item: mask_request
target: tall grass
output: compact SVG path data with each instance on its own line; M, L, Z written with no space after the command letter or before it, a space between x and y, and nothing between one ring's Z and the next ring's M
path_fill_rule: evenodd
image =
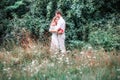
M32 47L27 49L27 50L23 48L17 46L12 49L14 50L8 51L4 49L1 49L0 54L0 74L1 80L119 80L120 78L120 56L118 55L112 55L112 51L111 53L106 52L103 50L84 49L80 51L76 49L76 50L71 51L67 54L63 54L59 53L57 54L53 53L49 53L49 46L46 46L41 43L37 43L39 44L32 44Z

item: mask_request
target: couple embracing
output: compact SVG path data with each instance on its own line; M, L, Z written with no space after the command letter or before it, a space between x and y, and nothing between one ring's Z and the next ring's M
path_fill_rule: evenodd
M50 25L49 32L53 33L52 34L51 39L50 52L55 52L55 53L60 51L62 53L66 53L65 44L65 21L62 16L62 13L60 11L56 11L55 16L54 18L53 16L53 18Z

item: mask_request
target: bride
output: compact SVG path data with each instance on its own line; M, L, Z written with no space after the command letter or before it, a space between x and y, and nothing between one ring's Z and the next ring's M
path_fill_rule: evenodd
M53 18L50 25L49 32L50 32L52 33L51 40L50 48L50 52L58 52L59 50L59 46L58 37L58 33L59 27L58 29L57 23L59 19L59 17L53 17Z

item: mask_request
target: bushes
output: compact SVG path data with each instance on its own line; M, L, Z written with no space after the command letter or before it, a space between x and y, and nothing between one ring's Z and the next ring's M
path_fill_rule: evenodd
M120 15L116 14L110 14L108 15L104 18L101 19L96 22L94 21L90 23L89 27L90 29L89 28L90 32L89 37L88 36L89 43L97 47L98 46L100 46L106 49L107 50L115 50L113 49L118 50L120 49L120 41L119 43L120 37L119 39L120 35L119 37L120 33L117 31L120 30L119 25L119 21L118 16Z
M77 45L79 44L70 41L84 42L84 44L89 43L93 45L99 44L101 46L108 49L112 49L112 47L115 49L119 49L120 38L119 37L120 33L119 32L119 22L120 24L119 15L119 9L118 5L114 5L116 4L120 1L118 0L115 1L111 0L109 2L106 0L99 1L97 0L90 0L86 1L80 0L57 0L59 1L53 0L46 0L42 1L38 0L29 0L31 1L25 0L16 0L11 3L8 1L7 0L0 3L2 3L0 6L4 6L4 10L0 10L2 16L0 18L1 19L5 16L3 20L0 20L5 27L4 29L0 27L0 31L2 31L2 33L0 33L0 36L4 36L2 38L8 35L15 36L10 34L13 33L20 33L21 35L21 32L15 31L19 28L20 31L23 28L27 29L34 35L36 35L37 39L44 42L44 41L49 39L47 38L51 35L48 31L50 22L57 8L61 10L63 14L63 18L65 19L66 23L66 40L67 46L73 45L73 49ZM6 3L7 2L7 5L1 5ZM6 24L5 20L6 20L8 24ZM82 47L80 42L80 45L78 46ZM96 35L101 34L98 36ZM12 9L13 11L10 10ZM45 36L46 38L43 37ZM96 41L97 39L97 43Z
M117 41L117 37L105 31L99 30L98 31L92 32L91 33L89 36L89 41L92 45L97 47L97 46L101 47L100 46L107 50L112 50L117 48L118 45L119 47L119 43Z

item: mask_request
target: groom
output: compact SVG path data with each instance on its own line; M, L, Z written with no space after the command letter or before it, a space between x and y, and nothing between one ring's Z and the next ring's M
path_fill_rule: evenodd
M60 11L56 11L55 16L58 17L59 17L58 24L57 22L57 27L59 27L57 34L58 32L58 38L59 48L61 52L62 53L66 53L65 44L65 21L62 16L62 13Z

